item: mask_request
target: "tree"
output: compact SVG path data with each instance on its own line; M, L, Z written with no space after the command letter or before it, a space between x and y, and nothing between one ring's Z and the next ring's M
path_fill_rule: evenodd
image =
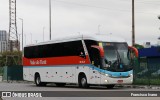
M138 49L140 49L144 48L144 46L139 44L135 44L134 47Z
M7 52L0 53L1 57L0 55L0 67L11 65L21 65L22 63L22 52L16 51L11 52L9 51L5 51Z

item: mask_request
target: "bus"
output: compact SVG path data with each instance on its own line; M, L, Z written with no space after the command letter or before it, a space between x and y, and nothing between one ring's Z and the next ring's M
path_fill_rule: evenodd
M61 37L56 37L52 40L45 42L43 42L28 46L24 47L23 68L23 76L24 80L31 81L35 82L36 86L44 86L49 83L54 83L58 86L64 86L67 84L78 84L82 88L86 88L92 85L103 85L108 87L106 88L113 88L117 84L132 84L133 80L133 67L134 67L132 59L133 59L133 51L134 55L138 56L138 52L136 48L129 46L125 40L111 35L104 35L96 34L94 35L80 35Z

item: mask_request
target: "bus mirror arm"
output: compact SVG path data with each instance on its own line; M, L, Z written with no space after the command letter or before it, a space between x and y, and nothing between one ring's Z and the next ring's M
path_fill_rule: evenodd
M137 48L130 46L128 46L128 49L133 51L134 52L136 57L138 58L138 52Z
M86 59L86 55L82 54L78 56L80 56L81 57L85 59Z
M100 53L100 57L103 58L104 56L104 51L102 47L95 45L91 45L92 48L98 49Z

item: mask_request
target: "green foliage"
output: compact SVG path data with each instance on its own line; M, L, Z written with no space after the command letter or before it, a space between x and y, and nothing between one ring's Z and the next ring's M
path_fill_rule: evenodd
M144 48L144 46L139 44L135 44L134 47L138 49Z
M139 66L134 66L133 73L134 71L134 84L137 85L160 85L160 75L158 70L160 70L160 65L158 61L160 60L157 58L140 58L139 61ZM151 62L148 62L149 61Z
M5 51L7 52L0 53L1 57L0 55L0 67L6 66L9 65L21 65L22 63L22 59L21 61L22 57L22 52L16 51L11 52L9 51Z
M134 80L134 84L139 85L160 85L160 79L156 78L158 79L151 79L147 78L141 79L138 78Z

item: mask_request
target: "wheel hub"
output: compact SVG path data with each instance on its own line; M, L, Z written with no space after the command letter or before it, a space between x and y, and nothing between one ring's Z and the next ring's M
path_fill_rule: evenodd
M82 86L85 86L86 82L86 79L84 78L82 78L81 82Z
M40 82L40 78L38 76L36 80L37 84L41 83Z

